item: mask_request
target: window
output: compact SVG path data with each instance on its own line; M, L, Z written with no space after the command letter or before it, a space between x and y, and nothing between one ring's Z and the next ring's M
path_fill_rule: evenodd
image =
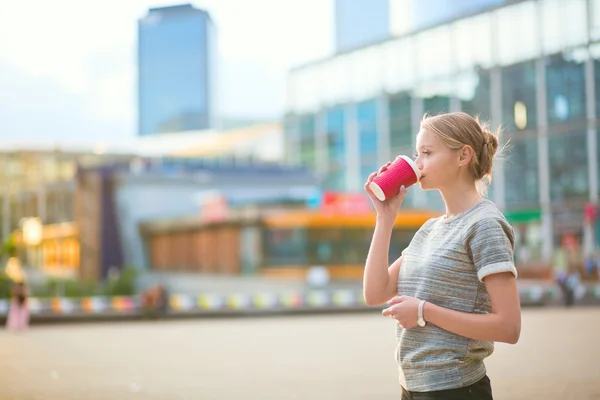
M506 197L506 205L508 206L526 203L539 203L539 191L538 184L539 180L538 163L538 142L536 138L529 138L527 139L517 139L511 140L511 144L509 145L504 166Z
M344 263L348 265L362 265L365 263L372 238L373 234L373 229L357 228L348 228L344 230L344 243L342 251L342 258Z
M324 181L325 188L331 190L343 190L345 186L345 171L344 167L345 159L345 114L342 106L328 110L326 113L327 137L327 144L328 162L327 175Z
M552 201L559 203L568 198L587 198L589 192L587 160L587 139L585 131L576 133L561 135L553 135L548 138L550 169L550 192Z
M541 8L542 34L542 43L545 54L551 54L565 48L580 45L586 43L587 39L587 27L586 0L544 0L539 2ZM577 21L577 23L569 24L565 24L564 21Z
M599 186L600 188L600 130L597 130L596 135L596 139L597 143L596 144L596 153L598 162L597 163L597 177Z
M540 53L540 45L536 2L528 1L499 9L494 12L496 16L495 36L496 38L498 51L496 55L497 60L500 65L510 65L524 60L536 58Z
M391 41L383 46L383 64L384 84L388 92L395 92L404 89L410 88L415 79L415 65L413 39L411 36Z
M391 97L389 100L389 121L390 143L393 154L397 151L404 153L405 151L409 155L413 153L413 134L412 121L412 103L411 98L408 94Z
M299 131L300 153L300 163L311 168L315 167L316 158L315 151L315 118L312 114L307 116L303 116L299 118Z
M297 162L295 154L299 150L299 145L297 142L297 126L296 119L291 115L286 115L284 121L285 139L285 150L286 162L290 164Z
M390 264L397 260L401 255L403 250L407 248L411 241L416 231L412 230L400 229L394 229L390 243L389 256L389 260Z
M451 26L446 25L424 31L415 35L416 41L417 73L419 78L425 79L444 76L449 74L454 71L454 59L452 55L452 49L453 47L451 42L452 34Z
M458 79L459 90L458 95L461 100L461 110L473 116L478 116L482 122L491 120L491 108L490 104L491 96L491 75L489 70L477 69L471 73L463 75Z
M591 19L590 33L591 39L595 41L600 39L600 0L591 0L590 3L591 8L590 13L592 18Z
M295 229L268 229L265 233L265 262L267 267L274 267L287 265L291 266L306 265L306 246L307 248L306 231L304 228L297 228Z
M561 54L550 57L546 69L547 99L548 123L558 123L571 120L585 120L586 114L585 72L583 63L565 59Z
M361 179L365 181L369 174L378 169L377 160L378 151L377 130L377 104L375 100L370 100L357 104L356 112L358 125L359 145Z
M456 59L458 70L464 70L479 66L488 68L492 66L492 29L493 25L491 17L491 13L485 13L476 16L459 20L453 24L455 51L453 55Z
M433 96L425 98L423 102L424 110L427 114L434 115L442 113L446 113L450 111L450 96L434 95Z
M600 60L596 59L595 61L594 59L594 72L595 94L596 108L595 112L597 117L600 117ZM600 45L597 50L600 54Z
M342 259L342 238L343 232L341 228L336 228L332 227L328 228L309 229L308 234L308 257L310 265L323 266L340 264Z
M533 61L502 68L502 109L503 125L508 131L523 130L537 126L536 83L535 63Z

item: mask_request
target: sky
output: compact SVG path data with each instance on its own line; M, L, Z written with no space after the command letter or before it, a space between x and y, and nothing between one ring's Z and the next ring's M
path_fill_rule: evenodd
M99 146L110 147L120 143L130 143L135 136L137 114L136 77L137 20L147 13L148 8L184 3L186 1L118 0L0 0L0 146L25 146L33 144ZM333 0L198 0L190 3L209 12L217 28L220 70L220 109L226 116L250 118L278 118L284 110L286 72L290 67L330 55L333 50L334 29Z

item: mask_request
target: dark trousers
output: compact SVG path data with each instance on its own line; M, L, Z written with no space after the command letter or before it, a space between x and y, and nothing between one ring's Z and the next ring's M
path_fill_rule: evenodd
M402 389L402 400L493 400L490 379L486 376L477 382L469 386L461 388L428 392L413 392Z

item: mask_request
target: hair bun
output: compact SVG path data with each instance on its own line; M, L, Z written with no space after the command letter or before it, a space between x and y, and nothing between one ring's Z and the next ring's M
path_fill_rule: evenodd
M482 128L484 143L478 158L479 160L476 179L483 179L487 177L491 182L491 177L494 157L498 149L499 145L497 134L493 133L487 126L482 126Z

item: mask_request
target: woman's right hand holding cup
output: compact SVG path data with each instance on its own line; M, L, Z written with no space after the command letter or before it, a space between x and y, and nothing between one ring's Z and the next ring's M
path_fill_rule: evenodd
M401 186L398 194L383 201L379 200L375 195L369 186L374 179L381 174L386 171L388 167L393 163L389 162L384 165L376 172L372 173L368 178L364 186L365 190L370 198L377 213L377 218L384 221L394 223L398 211L406 195L406 187Z

